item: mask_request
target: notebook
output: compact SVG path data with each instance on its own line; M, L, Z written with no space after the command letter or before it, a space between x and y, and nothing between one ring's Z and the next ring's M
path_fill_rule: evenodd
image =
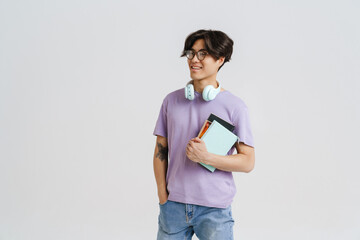
M201 138L205 143L208 152L219 155L221 155L225 156L238 139L238 138L235 134L230 131L217 121L215 120L214 119L206 131L202 136ZM212 166L203 163L199 163L202 165L212 172L214 172L216 168Z

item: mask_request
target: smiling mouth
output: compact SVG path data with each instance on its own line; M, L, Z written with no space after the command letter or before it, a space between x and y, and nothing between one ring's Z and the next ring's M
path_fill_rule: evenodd
M195 67L191 66L191 69L194 70L201 70L203 68L201 67Z

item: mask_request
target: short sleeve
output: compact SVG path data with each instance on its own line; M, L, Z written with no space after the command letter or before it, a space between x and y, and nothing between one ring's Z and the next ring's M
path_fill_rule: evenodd
M249 115L247 106L243 105L238 111L234 113L234 117L233 122L235 126L234 132L238 137L238 142L242 142L247 145L253 147L254 147L254 141L252 132L251 127Z
M159 135L165 137L167 137L167 105L165 99L164 100L161 107L158 117L155 127L154 132L153 130L153 135Z

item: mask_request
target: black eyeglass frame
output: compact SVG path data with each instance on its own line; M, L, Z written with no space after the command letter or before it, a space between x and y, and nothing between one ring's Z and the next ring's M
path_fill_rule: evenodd
M195 50L191 49L190 50L186 50L185 52L185 56L190 60L192 60L195 56L196 55L198 59L199 60L201 61L205 59L205 57L209 54L206 50L202 49L200 49L200 50L196 52ZM199 53L201 52L206 54L204 56L200 58L199 55L200 57ZM189 57L190 54L192 54L192 58Z

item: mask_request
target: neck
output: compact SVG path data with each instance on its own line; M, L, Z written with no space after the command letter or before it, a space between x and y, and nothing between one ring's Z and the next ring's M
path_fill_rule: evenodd
M204 89L207 85L213 85L215 89L216 88L220 87L219 86L219 85L216 79L213 80L193 80L192 82L194 86L194 90L200 93L202 93Z

